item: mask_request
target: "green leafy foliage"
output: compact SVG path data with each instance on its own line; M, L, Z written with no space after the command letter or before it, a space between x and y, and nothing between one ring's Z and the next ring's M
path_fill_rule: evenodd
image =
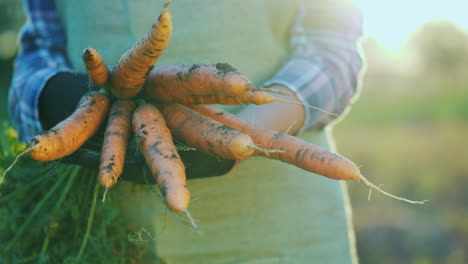
M102 195L102 191L97 182L97 177L96 173L73 166L58 164L58 162L44 163L37 162L25 156L17 164L5 177L0 185L0 243L0 263L126 263L130 262L129 256L139 255L135 246L129 243L127 238L128 232L124 229L125 224L119 216L116 208L96 201L96 196ZM3 122L0 139L0 166L2 170L10 164L18 153L25 149L25 144L16 140L16 131ZM93 201L96 206L92 207Z

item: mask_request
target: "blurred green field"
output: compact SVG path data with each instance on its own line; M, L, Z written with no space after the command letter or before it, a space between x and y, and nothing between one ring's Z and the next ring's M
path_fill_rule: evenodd
M374 192L368 201L368 190L362 183L349 183L350 194L353 207L359 257L362 263L468 263L468 195L466 191L468 184L468 91L466 82L456 81L458 77L451 74L426 75L426 69L420 68L408 76L389 69L382 70L374 59L369 58L368 70L364 79L361 96L346 117L333 128L339 152L353 160L360 165L364 175L376 184L383 184L382 188L389 192L415 200L431 200L423 205L411 205L396 201ZM367 46L367 56L380 55L371 53L372 49ZM428 67L437 67L437 60L432 62ZM468 61L468 56L462 59Z
M383 188L392 193L417 200L432 200L424 205L407 205L374 192L369 202L367 188L357 183L349 183L351 199L354 209L354 222L356 227L359 255L363 263L466 263L468 244L468 196L466 192L468 166L466 148L468 144L468 123L455 119L430 119L425 112L414 112L414 109L424 109L429 102L419 102L400 104L397 108L395 103L376 98L363 96L362 99L353 109L349 116L334 129L339 152L361 165L363 173L376 184L384 184ZM383 119L379 113L385 109L384 114L388 119ZM431 97L427 99L433 102L438 105ZM463 106L468 107L468 100ZM396 114L388 114L394 110Z

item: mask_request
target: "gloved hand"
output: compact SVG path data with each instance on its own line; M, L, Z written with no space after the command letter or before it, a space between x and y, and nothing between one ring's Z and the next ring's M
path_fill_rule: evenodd
M46 131L73 113L81 97L90 90L96 90L99 88L90 85L87 74L64 73L60 73L49 80L42 92L39 101L39 108L40 120ZM235 160L223 160L196 150L181 150L179 153L186 167L187 179L217 176L223 175L228 172L235 164ZM84 167L98 171L104 132L106 123L104 123L96 134L74 153L62 159L63 163L78 165ZM146 170L147 180L151 183L155 182L140 151L138 151L136 141L132 138L129 143L126 155L124 170L120 179L137 183L146 183L144 176L144 170Z

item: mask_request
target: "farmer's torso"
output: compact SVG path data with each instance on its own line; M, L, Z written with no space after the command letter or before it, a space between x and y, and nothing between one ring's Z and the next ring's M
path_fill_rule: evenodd
M307 263L313 259L317 263L349 263L352 255L348 238L346 194L342 192L342 184L282 163L264 158L252 158L240 163L235 169L225 176L192 180L188 182L192 195L190 210L205 234L200 236L176 220L170 213L166 219L164 207L151 191L144 187L120 181L109 194L109 199L117 203L135 231L144 227L156 233L158 253L170 263L248 263ZM288 55L289 33L297 8L297 1L265 0L239 1L221 0L174 0L169 9L173 15L174 31L168 47L157 63L209 63L228 62L248 77L255 85L259 85L271 77ZM56 0L67 33L68 43L68 54L73 65L77 70L84 71L81 59L81 51L87 47L97 48L109 67L113 67L124 52L144 34L159 14L164 2L147 0L102 0L98 1L86 0L74 1ZM328 134L324 131L308 131L301 138L329 148ZM236 111L239 107L233 107L229 111Z
M157 63L208 63L227 62L239 70L257 85L268 79L286 58L289 51L289 30L293 22L297 7L294 1L268 0L242 1L208 0L200 1L190 0L176 1L172 2L169 9L173 16L174 31L168 48ZM114 66L123 52L145 34L151 25L157 18L165 1L158 0L112 1L107 0L93 1L71 1L57 0L57 5L67 32L69 56L74 67L84 71L81 59L81 51L87 47L94 47L101 53L109 66Z

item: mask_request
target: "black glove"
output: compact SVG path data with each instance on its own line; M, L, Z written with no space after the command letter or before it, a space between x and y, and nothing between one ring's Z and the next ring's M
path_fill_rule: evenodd
M96 90L100 88L90 85L87 74L67 73L60 73L50 79L42 91L39 101L39 110L40 120L44 128L48 130L73 113L81 97L90 90ZM196 150L181 150L179 153L182 160L186 166L187 179L217 176L223 175L228 172L235 164L235 160L223 160ZM62 159L64 163L77 165L98 171L104 132L106 123L104 123L95 135L85 143L82 147L72 154ZM136 142L132 139L129 143L126 155L124 169L121 179L138 183L155 182L141 153L137 148ZM148 175L147 179L143 176Z

